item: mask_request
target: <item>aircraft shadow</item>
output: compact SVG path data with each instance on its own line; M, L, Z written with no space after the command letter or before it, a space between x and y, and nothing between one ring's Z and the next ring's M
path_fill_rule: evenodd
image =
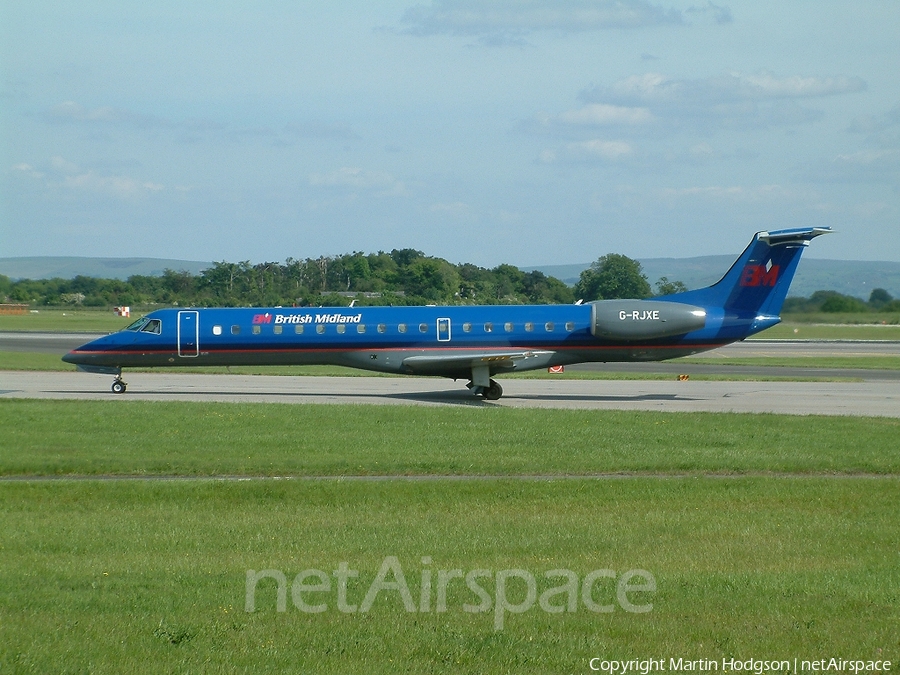
M703 400L693 397L689 397L678 394L652 394L630 395L551 395L529 394L508 397L523 400L548 401L575 401L625 403L629 402L666 401L688 401Z
M164 397L170 396L223 397L248 397L262 399L270 397L298 400L308 399L311 404L323 398L352 401L353 399L406 401L475 407L493 407L498 405L498 401L488 401L474 396L466 391L451 390L436 392L374 393L358 392L243 392L183 390L148 390L134 390L141 395L148 395ZM500 400L514 400L556 402L601 402L616 403L641 402L694 401L703 399L676 394L662 394L621 395L591 395L535 394L508 395ZM92 396L102 392L95 390L57 390L46 393ZM116 394L108 392L109 399L129 400L128 394Z
M309 399L310 403L318 402L322 399L344 399L351 401L355 399L386 400L390 399L439 403L446 404L474 406L493 405L494 401L485 401L466 391L391 393L341 392L311 392L219 391L134 389L133 392L139 396L179 397L188 396L197 397L200 402L204 396L218 401L223 397L248 397L262 399L271 397L296 400ZM98 394L108 394L108 399L129 400L129 394L116 394L99 390L47 390L46 393L80 396L94 396ZM136 397L131 400L141 400Z

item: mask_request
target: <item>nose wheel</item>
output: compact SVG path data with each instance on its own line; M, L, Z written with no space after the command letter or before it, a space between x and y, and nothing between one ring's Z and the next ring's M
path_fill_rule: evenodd
M125 393L127 388L127 384L120 378L116 378L111 387L112 392L117 394L121 394Z

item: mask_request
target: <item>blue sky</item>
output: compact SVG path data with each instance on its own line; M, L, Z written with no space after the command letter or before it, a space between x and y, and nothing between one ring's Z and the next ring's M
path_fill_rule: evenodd
M816 257L900 261L900 2L886 1L662 2L640 0L300 2L0 1L0 257L42 255L137 256L258 262L410 247L457 262L528 265L583 263L613 251L640 258L738 253L756 230L800 226L833 226L839 234L817 240L809 252Z

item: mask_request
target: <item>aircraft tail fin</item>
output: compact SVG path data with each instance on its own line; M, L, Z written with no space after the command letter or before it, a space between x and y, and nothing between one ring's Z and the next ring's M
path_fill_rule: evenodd
M752 241L721 280L709 287L658 298L702 306L723 308L726 315L770 317L776 322L795 272L802 252L813 238L832 232L831 228L810 227L761 232L756 233Z

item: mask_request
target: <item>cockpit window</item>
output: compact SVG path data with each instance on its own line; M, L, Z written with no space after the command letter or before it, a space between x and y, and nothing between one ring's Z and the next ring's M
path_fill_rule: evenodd
M156 334L161 334L161 321L158 319L151 319L141 328L141 332L146 332Z
M148 317L142 317L128 326L122 329L128 331L137 331L141 330L142 326L148 321Z

